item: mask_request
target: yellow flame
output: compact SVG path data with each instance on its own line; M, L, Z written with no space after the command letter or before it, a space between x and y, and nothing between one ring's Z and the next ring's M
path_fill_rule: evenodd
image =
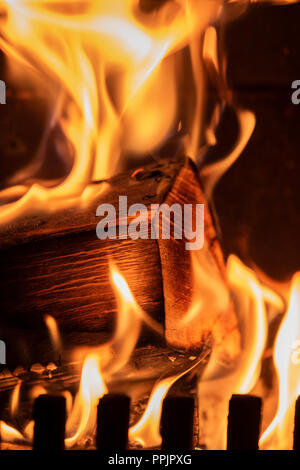
M35 387L34 385L30 391L30 396L32 400L34 400L39 396L45 394L47 394L47 390L43 387L39 385L36 385Z
M269 426L263 434L260 441L260 447L263 449L286 450L292 448L292 440L294 409L296 399L300 392L299 346L300 332L300 273L296 273L292 279L289 303L287 311L283 319L275 341L274 358L274 363L278 378L279 393L277 410L274 418Z
M217 316L225 312L228 308L230 300L227 287L221 274L215 262L208 246L204 246L201 250L190 252L192 269L193 297L190 308L181 321L182 326L191 325L196 322L208 322L207 326L204 325L203 329L209 331ZM206 315L209 310L210 314Z
M3 421L0 421L0 430L2 442L11 443L16 443L21 442L19 443L24 443L24 438L21 433L12 427L7 424Z
M122 276L116 269L112 264L111 267L111 276L117 290L125 302L134 303L134 300L128 285L125 280Z
M225 362L223 355L216 348L213 352L199 384L199 398L200 408L203 412L208 411L209 421L203 430L208 449L225 449L226 444L227 410L230 397L235 393L248 393L256 383L260 372L261 361L265 346L267 334L267 313L265 300L270 298L278 306L282 307L282 301L275 293L271 295L266 287L262 288L254 273L241 262L237 257L230 255L227 264L227 270L228 278L235 302L235 309L238 317L238 321L241 338L241 351L238 357L229 363ZM216 420L219 424L216 433Z
M79 392L75 399L73 407L67 422L67 434L73 436L66 439L66 447L69 448L80 442L87 437L93 436L96 424L96 409L99 398L107 391L107 384L111 377L121 371L127 364L139 338L142 321L146 322L151 327L160 333L162 332L161 326L149 317L138 305L125 279L120 273L115 265L111 261L110 266L111 277L118 304L118 310L115 331L111 341L96 348L90 348L83 365ZM86 349L82 352L86 355Z
M193 365L182 372L173 376L160 380L154 387L151 394L146 408L140 420L133 426L129 429L129 436L132 441L140 444L144 447L150 448L153 447L157 447L161 444L160 423L163 401L173 384L198 365L201 360L197 360Z
M107 392L106 380L109 381L112 376L122 370L128 362L139 337L142 320L161 334L163 328L153 320L139 307L124 278L113 263L110 263L111 277L118 303L118 309L116 327L112 340L107 343L95 348L90 348L77 351L78 357L84 357L79 388L73 404L71 393L67 391L62 392L67 400L67 408L68 416L66 426L66 436L65 443L67 449L84 443L86 439L93 437L95 432L98 400ZM25 442L33 440L33 422L29 421L25 429L23 435L4 423L4 441L9 442L20 441ZM59 335L56 323L49 315L45 320L56 342ZM12 413L16 410L20 385L18 383L12 394L11 405ZM29 391L33 400L47 391L42 386L35 386Z
M239 378L238 393L247 393L254 385L258 377L260 370L260 362L264 350L267 334L267 315L265 303L265 292L269 292L265 286L263 290L254 273L243 265L238 258L231 256L228 262L228 274L231 287L238 290L239 298L244 297L242 301L250 300L250 306L248 303L248 315L240 319L240 328L244 339L244 343L242 347L244 357L242 362L240 359L242 373Z
M221 0L199 2L195 0L168 2L151 14L146 15L140 11L138 0L112 0L105 2L90 0L83 2L3 0L1 7L5 14L5 19L1 24L0 46L8 58L10 78L22 86L22 74L26 73L32 83L45 96L53 110L39 150L32 163L26 168L18 169L11 181L15 186L15 192L10 190L8 201L1 209L0 224L26 214L55 211L59 208L82 203L82 195L93 180L105 179L114 174L126 152L142 154L160 145L168 135L176 121L177 103L176 76L178 71L174 53L190 45L197 99L191 142L192 156L196 154L201 124L203 81L199 50L199 35L220 12ZM44 148L48 131L59 124L68 143L61 158L66 160L68 152L73 163L71 171L63 180L49 187L40 180L37 174L45 156ZM5 188L0 197L4 202L9 193Z
M66 447L68 448L73 446L77 442L84 438L84 437L93 435L96 424L96 412L98 401L107 391L100 369L99 363L99 359L97 355L91 354L86 359L82 369L79 393L76 397L72 411L67 421L67 432L68 434L72 433L72 430L77 427L77 431L70 437L65 440Z
M115 332L111 342L112 349L118 352L118 363L117 368L119 369L127 363L133 351L139 336L142 322L146 324L152 329L162 336L163 332L163 327L149 316L149 315L140 308L133 296L124 278L118 271L116 267L113 263L110 263L110 268L111 276L115 293L118 303L118 312ZM116 364L112 369L116 371Z
M132 427L130 429L129 435L132 441L138 442L144 447L152 447L159 446L161 442L161 436L159 430L162 407L163 401L170 388L177 379L179 377L175 376L175 377L168 378L161 381L157 384L152 392L146 409L141 419Z

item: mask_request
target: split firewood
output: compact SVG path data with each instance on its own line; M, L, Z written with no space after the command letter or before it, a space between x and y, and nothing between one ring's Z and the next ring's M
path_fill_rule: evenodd
M109 261L113 260L126 280L139 305L153 318L165 326L165 338L171 347L184 350L199 350L203 344L212 340L224 349L224 353L235 356L239 349L239 339L236 318L231 302L220 312L209 309L191 322L181 323L193 302L194 288L190 252L185 249L186 240L175 240L173 235L170 240L140 239L123 239L118 236L119 228L129 223L130 218L125 221L121 218L116 220L116 239L99 240L96 235L96 227L99 219L96 215L96 210L100 203L109 203L118 208L120 195L126 195L128 207L137 202L146 206L146 218L151 204L171 203L176 202L180 204L205 204L205 238L203 251L217 277L228 293L222 252L194 165L189 159L182 159L161 163L153 163L131 174L123 174L108 180L108 190L103 192L101 185L107 183L99 183L99 192L87 207L60 210L50 216L25 218L1 229L0 264L0 284L1 288L0 305L0 319L2 331L8 331L7 337L11 336L11 331L18 325L18 336L26 337L26 331L40 329L46 315L53 315L62 331L71 331L80 343L80 334L99 332L111 334L117 307L115 301L109 273ZM200 294L205 296L205 290Z
M188 159L185 165L181 168L171 189L167 195L165 202L170 205L177 203L181 205L188 204L204 204L204 245L195 256L202 272L201 279L197 279L197 267L191 258L191 251L187 251L184 243L173 238L169 240L159 239L158 243L160 251L165 312L165 335L168 343L178 348L185 349L195 349L200 348L203 342L207 342L210 335L218 348L222 349L224 354L234 357L240 349L240 339L233 304L230 299L229 288L227 284L224 260L221 248L209 209L203 193L197 171L192 162ZM195 298L200 300L202 307L192 317L190 321L184 321Z

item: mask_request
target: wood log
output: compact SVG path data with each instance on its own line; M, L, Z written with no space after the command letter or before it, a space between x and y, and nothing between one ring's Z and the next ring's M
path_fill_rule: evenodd
M190 252L185 249L185 244L180 240L165 240L160 238L158 242L161 260L165 311L165 333L167 342L177 348L188 349L195 349L200 348L202 343L208 341L208 336L212 335L213 340L218 347L222 349L224 354L234 357L239 349L239 334L233 306L230 300L226 306L226 296L223 300L224 304L224 309L217 306L217 302L204 302L204 308L208 309L202 314L196 315L193 320L185 324L181 323L194 299L195 289L201 291L195 294L201 296L203 301L208 294L208 283L214 283L215 287L214 297L219 298L224 291L218 292L217 288L225 287L226 283L225 265L221 248L206 201L203 194L198 174L192 162L188 160L179 172L172 188L167 195L165 202L170 205L177 203L181 205L188 204L198 204L203 203L205 207L204 216L204 245L198 254L198 261L207 276L206 284L193 279L192 261Z
M210 252L210 260L218 276L226 283L222 253L194 166L190 160L181 158L173 161L152 164L130 175L122 174L109 180L109 190L96 195L89 205L75 210L66 209L49 216L24 219L1 229L0 274L1 295L0 302L2 331L18 326L21 330L41 328L45 314L53 315L57 320L60 328L67 331L88 332L102 331L108 333L112 331L116 305L109 277L108 260L113 259L124 276L138 302L145 311L158 321L165 324L167 342L174 347L187 350L198 349L212 337L230 355L238 353L239 345L236 318L232 308L224 315L218 316L218 312L207 311L206 320L196 321L184 328L178 321L186 314L192 298L191 258L185 248L185 240L122 239L110 240L98 240L95 231L97 223L96 209L100 203L108 203L118 206L119 195L127 195L129 206L134 203L144 203L148 212L149 204L166 202L171 205L175 200L181 204L205 203L205 250ZM126 222L120 219L117 223L117 228ZM228 348L224 341L225 336L229 337Z

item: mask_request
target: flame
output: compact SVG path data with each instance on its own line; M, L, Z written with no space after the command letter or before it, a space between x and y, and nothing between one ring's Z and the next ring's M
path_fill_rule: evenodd
M268 328L268 311L267 306L269 302L280 311L283 307L283 301L276 293L261 285L254 272L245 266L237 257L230 255L227 264L227 275L234 298L241 337L241 352L234 362L224 362L223 354L217 349L213 350L210 360L199 384L199 400L201 410L209 410L207 422L203 431L208 449L225 449L226 444L227 410L231 395L235 393L249 393L256 383L260 373L262 357L265 349ZM216 432L215 425L218 420L218 431Z
M14 176L8 180L0 199L5 202L1 209L0 222L6 223L26 214L55 211L60 208L82 203L90 182L109 178L123 162L124 155L129 152L139 155L157 148L175 129L177 112L176 67L175 53L189 44L191 53L197 99L190 147L192 157L196 154L201 124L203 96L203 77L199 53L199 36L210 22L219 15L221 2L217 0L200 2L196 0L168 2L151 14L146 15L140 10L138 0L113 0L106 2L87 0L83 2L3 0L2 5L5 20L1 22L0 46L8 60L8 72L11 80L21 85L24 73L35 90L48 100L50 112L47 126L42 137L39 149L28 166L17 170ZM66 142L59 155L62 162L67 162L71 169L62 181L48 183L39 179L39 170L45 162L45 149L52 130L60 126Z
M54 350L57 351L61 351L62 349L62 344L60 335L56 320L55 320L53 316L49 315L45 315L44 319L49 332L49 334L52 344Z
M36 385L35 387L34 385L30 391L30 396L32 400L34 400L39 396L45 394L47 394L47 390L43 387L39 385Z
M252 111L239 109L237 111L237 116L239 127L239 136L236 145L226 158L206 166L201 171L201 175L205 190L205 194L209 201L211 200L214 188L220 179L239 157L249 141L249 140L253 133L255 126L256 120Z
M146 408L140 420L133 426L129 429L129 436L132 441L138 443L147 448L159 447L162 440L160 433L160 423L163 401L173 384L198 365L201 360L197 360L193 365L182 372L173 376L160 380L154 387L152 391Z
M263 434L260 441L260 447L263 449L286 450L292 448L292 440L294 408L297 397L300 393L299 353L300 323L299 313L300 311L300 273L296 273L292 280L288 309L283 319L275 341L274 356L274 363L278 378L278 385L279 391L277 411L274 418L269 426Z
M15 416L18 410L19 403L20 397L20 392L22 384L22 380L19 379L16 385L13 390L11 397L10 404L10 411L12 416Z
M99 358L96 354L91 354L86 359L82 369L79 393L77 394L71 414L67 421L67 433L69 434L71 430L77 427L77 430L75 434L65 440L66 447L69 448L84 437L93 435L95 431L96 421L96 412L98 401L107 391L100 369Z
M205 130L207 143L213 146L216 142L214 131L222 109L229 94L222 79L223 68L220 64L216 29L210 25L201 42L200 38L207 26L221 14L222 1L179 0L168 2L151 14L141 13L137 0L84 1L40 0L1 0L0 46L8 60L9 79L20 87L24 76L49 105L49 115L37 152L27 166L17 169L0 193L0 224L7 224L22 216L51 212L76 205L84 206L100 190L91 185L92 181L107 179L123 166L125 154L141 155L157 148L172 134L182 130L182 121L178 121L177 66L176 54L187 46L190 54L196 100L191 108L190 128L184 142L186 151L195 161L201 154L201 136L203 129L204 80L203 61L210 67L216 79L221 103L217 105L210 124ZM223 338L230 362L224 361L223 349L215 348L199 385L200 405L203 411L218 414L218 428L214 419L212 429L205 423L207 448L224 448L228 400L233 393L247 393L253 389L259 377L266 340L271 307L277 312L283 312L283 300L273 291L260 283L256 275L235 256L230 256L227 265L227 273L238 318L240 337ZM124 278L114 265L110 263L111 278L118 305L115 331L111 341L96 348L80 349L76 353L83 361L79 390L73 402L71 394L66 391L68 413L66 447L71 448L94 435L96 422L97 401L108 391L111 380L125 371L138 340L143 322L160 334L163 329L139 307ZM300 275L296 274L292 282L289 305L276 339L274 357L279 386L278 407L273 420L261 438L261 448L290 448L294 402L300 392L300 377L297 372L300 331L299 309ZM193 302L182 322L182 328L193 328L193 323L201 321L208 331L214 328L216 318L224 315L232 300L223 281L213 267L208 249L191 256L195 283ZM130 438L146 447L160 446L159 425L163 400L171 386L194 366L157 382L153 390L143 416L130 430ZM201 174L206 196L210 201L217 182L242 153L254 130L256 117L249 110L236 109L240 132L236 146L226 158L203 168ZM40 176L41 167L50 165L46 160L47 143L58 127L64 136L64 145L55 141L60 160L68 170L60 180L43 180ZM28 422L23 434L1 421L1 439L7 442L26 441L33 438L33 421ZM54 349L61 350L61 340L56 322L50 315L45 320ZM11 415L17 413L21 384L19 380L11 395ZM42 386L31 389L32 398L47 392ZM240 339L241 353L236 355ZM207 311L216 313L208 318Z
M154 331L161 335L163 334L163 327L155 321L140 308L133 296L125 280L117 270L116 266L112 263L110 263L111 277L113 284L115 293L118 303L118 312L116 328L114 335L110 344L111 350L117 354L117 355L110 365L109 370L110 374L115 373L126 365L134 349L139 337L142 323L143 322L149 326Z
M230 255L227 264L227 273L237 312L242 348L238 357L228 363L224 362L224 358L218 347L214 349L199 384L200 415L203 410L208 415L213 412L212 426L207 417L204 424L206 432L205 438L207 448L216 449L225 448L226 434L226 420L228 403L232 393L249 393L257 383L260 373L262 359L266 343L268 320L274 308L279 314L284 308L284 301L276 292L261 284L254 272L243 264L237 257ZM71 396L67 391L68 405L68 413L66 447L70 448L83 443L94 436L96 421L96 409L99 399L107 392L111 378L122 371L127 365L139 335L141 322L147 320L151 326L156 327L138 305L124 278L113 263L110 263L111 277L117 297L119 309L114 336L111 341L89 351L86 355L82 369L79 391L73 405ZM296 273L292 281L288 307L275 341L274 360L279 386L278 407L274 418L261 438L260 445L262 449L291 449L294 405L300 390L300 375L297 369L299 364L300 322L298 317L300 297L300 273ZM131 427L129 433L131 441L148 448L160 446L161 440L159 429L163 400L173 384L197 365L199 360L184 370L158 381L154 387L143 415L137 423ZM33 439L33 424L31 420L24 429L23 435L18 431L5 423L1 422L3 441L26 443ZM11 401L12 414L16 413L21 383L19 381L12 394ZM33 398L47 391L40 387L35 387L30 391ZM194 314L201 312L202 305L198 302L194 307ZM216 421L218 426L216 433Z
M93 438L96 426L97 406L99 400L108 390L108 386L111 379L121 373L127 365L138 340L142 323L144 322L158 333L162 335L162 327L158 324L139 307L126 281L112 261L110 267L111 278L118 303L118 308L115 331L111 341L95 348L78 349L75 355L76 359L83 359L79 389L73 403L72 396L67 390L61 393L67 398L67 408L68 416L66 426L66 437L65 442L66 448L71 448L77 445L84 445L87 440ZM24 429L23 434L1 421L3 432L3 441L8 442L19 442L26 443L33 440L33 421L30 421ZM11 399L11 409L13 415L17 410L21 380L13 391ZM56 323L52 321L52 317L46 317L45 320L55 340L60 338ZM46 388L39 386L33 386L30 391L30 395L33 400L41 394L47 393Z
M112 261L110 267L111 278L118 304L118 311L115 331L112 340L107 343L89 351L86 358L82 369L79 393L77 395L69 417L67 421L67 435L73 435L65 440L66 447L69 448L81 442L85 438L93 436L96 425L96 410L98 401L108 390L107 384L111 378L123 370L128 362L139 338L142 321L146 322L152 328L159 333L162 333L161 327L144 312L137 303L126 281Z
M173 384L180 377L178 376L173 377L162 380L155 386L150 396L148 404L144 413L140 420L132 427L130 429L129 435L131 440L141 444L144 447L155 447L161 445L161 436L159 430L163 401L168 391Z
M212 254L207 244L200 250L191 252L192 278L192 299L190 307L181 321L182 330L187 334L195 328L199 329L199 323L205 336L208 333L212 333L214 338L215 346L220 347L225 354L233 358L239 353L240 345L238 331L227 312L233 311L230 308L231 301L228 288L220 271L215 262ZM229 329L224 332L221 325L226 325Z
M21 442L19 443L24 443L24 439L21 433L12 427L7 424L3 421L0 421L0 430L2 442L11 443L16 443Z

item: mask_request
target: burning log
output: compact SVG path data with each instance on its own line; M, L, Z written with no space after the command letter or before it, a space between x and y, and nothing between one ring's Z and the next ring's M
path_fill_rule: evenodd
M138 303L152 318L165 325L165 337L170 345L183 350L199 349L212 336L215 342L224 348L224 352L234 356L239 349L239 339L235 314L231 304L222 312L207 311L201 320L182 325L181 321L191 305L193 294L193 284L190 252L185 249L185 240L169 239L126 239L118 234L120 229L128 228L129 220L119 217L116 222L116 239L98 240L95 231L97 223L96 210L100 203L118 206L120 194L127 196L127 204L143 203L148 211L151 204L168 204L179 203L182 208L184 204L205 204L204 235L204 246L202 251L214 273L226 287L225 271L222 253L208 208L204 198L196 169L190 159L183 159L152 164L129 175L123 174L95 185L95 197L83 207L61 210L46 217L24 218L20 221L1 229L0 275L1 295L0 302L3 339L9 343L16 324L22 332L28 329L40 329L45 315L53 315L61 329L73 332L76 341L80 341L80 334L100 332L111 333L116 310L108 269L109 260L113 260L121 271ZM225 335L229 340L224 343Z

